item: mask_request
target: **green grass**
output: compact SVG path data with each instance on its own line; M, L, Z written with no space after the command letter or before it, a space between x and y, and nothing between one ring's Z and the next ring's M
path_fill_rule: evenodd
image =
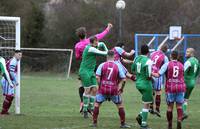
M0 117L0 129L90 129L89 124L91 123L91 119L83 119L79 112L78 113L79 107L78 87L79 83L77 80L75 75L71 78L67 80L55 75L49 75L48 73L40 74L35 73L33 74L26 74L22 76L21 97L21 111L22 115L14 115L14 106L12 106L11 111L11 115L9 116ZM138 113L142 107L141 101L141 97L139 93L136 89L134 83L128 82L125 89L123 96L126 114L127 123L132 125L132 128L136 129L140 127L136 123L135 118ZM98 129L119 129L119 123L118 112L115 106L111 103L105 102L102 106L100 110L99 120L99 124ZM191 97L189 105L190 110L189 113L189 119L183 122L183 129L198 129L200 124L200 100L200 88L198 85L195 89ZM149 125L154 129L167 129L167 124L165 115L166 107L164 94L162 98L161 113L162 117L160 118L150 115L148 121ZM176 125L176 111L174 111L174 128ZM2 104L2 97L0 101Z

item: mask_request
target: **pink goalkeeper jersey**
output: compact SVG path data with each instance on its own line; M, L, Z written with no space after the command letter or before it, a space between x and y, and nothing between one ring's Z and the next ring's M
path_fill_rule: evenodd
M165 54L161 51L159 50L154 52L150 55L152 56L150 57L153 62L154 62L152 67L152 71L156 73L158 72L161 67L164 63L165 58Z
M178 61L173 60L175 61L170 61L167 68L166 79L166 89L165 87L166 92L172 93L185 92L186 89L184 79L184 68L183 64Z
M125 78L125 75L123 73L119 73L121 72L118 66L118 65L113 62L108 62L104 63L101 69L101 81L100 86L98 90L99 93L106 95L117 95L118 93L118 85L121 79Z
M77 60L81 60L82 58L82 54L85 48L90 42L89 38L85 38L87 39L80 40L77 44L76 42L75 49L75 55ZM108 32L109 32L109 28L107 27L102 33L94 35L97 37L98 41L99 40L103 39Z

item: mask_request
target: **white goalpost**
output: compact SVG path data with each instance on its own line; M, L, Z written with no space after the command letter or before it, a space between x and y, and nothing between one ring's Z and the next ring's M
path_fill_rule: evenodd
M20 17L10 17L0 16L0 47L14 47L16 49L20 50ZM20 114L20 63L19 61L18 68L17 79L19 84L16 88L15 97L15 112L16 114ZM7 59L11 58L13 56L12 54L14 50L5 50L1 49L1 56Z

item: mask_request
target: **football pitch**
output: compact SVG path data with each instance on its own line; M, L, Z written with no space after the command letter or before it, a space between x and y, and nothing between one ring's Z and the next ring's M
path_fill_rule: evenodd
M79 83L76 75L72 75L72 78L67 80L62 78L58 75L45 73L33 73L29 74L22 74L21 91L21 115L14 115L14 108L13 104L10 111L11 115L7 116L0 116L0 129L92 129L88 125L92 123L91 118L87 119L83 119L79 112L79 102L78 89ZM139 93L136 89L134 83L128 80L123 94L123 98L125 107L126 115L126 122L132 126L131 129L140 129L136 122L135 118L141 109L142 107L141 101L141 97ZM114 104L110 102L105 102L100 109L99 121L98 125L98 129L118 129L120 124L119 121L118 112ZM190 100L189 107L189 118L183 122L183 129L200 129L200 88L198 85L194 90ZM166 110L165 98L163 94L162 98L161 111L162 118L159 118L149 114L148 125L153 129L167 129L167 123L165 114ZM174 121L173 125L176 129L176 112L174 109ZM0 102L1 102L0 106L2 106L2 96Z

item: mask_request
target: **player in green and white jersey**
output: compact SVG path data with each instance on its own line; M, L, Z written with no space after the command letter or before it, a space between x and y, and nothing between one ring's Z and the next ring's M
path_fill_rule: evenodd
M139 115L138 115L136 119L140 125L141 127L141 129L149 129L147 126L147 120L149 109L150 103L154 102L153 101L152 84L151 75L151 71L153 62L148 57L149 51L149 47L146 45L142 45L141 48L141 55L140 55L137 57L136 57L132 66L132 72L135 73L136 73L136 87L142 95L142 99L144 106L142 110Z
M102 42L98 42L98 39L94 36L90 38L90 44L86 46L86 47L83 52L81 65L80 66L79 73L81 80L83 86L85 90L83 96L83 104L84 102L83 108L84 118L88 118L88 108L90 112L91 111L94 109L94 105L97 88L97 84L95 72L94 72L96 65L96 58L98 55L102 56L107 55L108 50L104 43ZM98 49L102 48L103 50L103 51Z
M195 87L197 76L199 75L200 71L200 65L198 59L194 57L194 52L196 51L192 48L188 48L186 52L186 57L188 58L184 65L184 78L186 86L186 90L184 98L185 98L185 101L183 105L182 104L183 110L183 119L186 119L188 117L187 110L188 100L191 94L194 87Z

